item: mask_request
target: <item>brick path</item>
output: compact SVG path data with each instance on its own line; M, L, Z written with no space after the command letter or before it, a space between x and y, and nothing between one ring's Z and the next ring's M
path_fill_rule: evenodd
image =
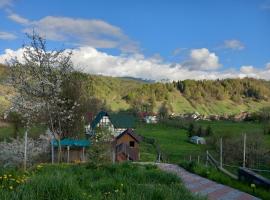
M190 191L200 195L207 196L209 200L259 200L259 198L257 198L244 192L242 192L238 190L232 188L215 182L191 173L180 167L176 165L172 164L159 163L157 164L159 168L165 171L174 173L181 178L183 182L187 189L191 190Z

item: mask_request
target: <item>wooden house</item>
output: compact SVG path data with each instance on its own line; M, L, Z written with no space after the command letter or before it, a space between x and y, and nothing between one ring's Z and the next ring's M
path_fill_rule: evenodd
M65 138L60 141L61 148L62 154L62 161L66 161L67 163L72 162L85 162L86 160L85 153L86 147L87 149L90 145L90 141L88 140L81 140L71 139ZM59 142L57 140L53 139L51 142L52 147L51 151L52 159L52 163L57 160L57 155L59 146ZM55 155L56 153L56 157Z
M133 128L135 119L130 115L123 113L116 113L108 114L108 112L102 111L100 112L99 112L88 126L86 126L86 134L89 135L94 135L97 129L100 128L105 128L109 130L112 134L114 136L116 136L120 134L128 128Z
M139 144L141 140L141 138L130 128L127 129L115 138L113 145L114 149L114 153L113 160L117 162L125 161L129 160L134 161L136 161L140 159L139 148Z

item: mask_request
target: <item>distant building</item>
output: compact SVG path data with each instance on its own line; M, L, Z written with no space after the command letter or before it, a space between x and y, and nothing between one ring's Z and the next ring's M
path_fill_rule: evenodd
M128 128L134 128L135 118L132 116L125 113L113 113L109 115L107 112L103 111L99 112L89 125L86 126L86 134L89 135L94 135L96 130L99 128L105 128L111 132L113 134L111 135L117 136L127 129Z
M190 138L190 142L196 144L206 144L206 142L204 138L202 137L197 136L193 136L191 137Z
M114 155L113 160L117 162L125 161L129 160L132 161L136 161L140 159L139 150L139 144L141 140L140 136L137 135L131 128L127 129L115 138L113 145L114 149Z
M144 121L148 124L156 124L158 121L158 117L154 115L152 116L146 116L144 117Z

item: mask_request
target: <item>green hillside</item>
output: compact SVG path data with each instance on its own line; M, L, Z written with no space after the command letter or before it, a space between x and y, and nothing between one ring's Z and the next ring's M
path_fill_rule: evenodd
M171 111L177 114L184 113L198 112L206 115L215 114L219 115L226 114L235 114L246 111L251 112L255 112L264 107L270 106L270 82L268 81L247 78L243 79L229 79L212 81L208 80L199 81L189 80L181 81L170 83L154 83L126 77L122 78L117 78L94 75L90 75L79 73L82 81L83 92L88 96L92 96L102 100L108 110L116 111L125 110L148 111L158 112L161 105L165 102L170 106ZM9 99L14 93L7 83L8 68L0 64L0 114L2 115L4 110L8 108L10 104Z

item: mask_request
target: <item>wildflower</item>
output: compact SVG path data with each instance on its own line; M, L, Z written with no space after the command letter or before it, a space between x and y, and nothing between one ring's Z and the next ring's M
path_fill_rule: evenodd
M12 190L13 190L13 186L9 186L9 189Z
M118 193L119 190L117 189L116 188L115 193Z
M121 183L121 187L123 187L123 183Z
M12 175L10 174L7 176L12 177Z

